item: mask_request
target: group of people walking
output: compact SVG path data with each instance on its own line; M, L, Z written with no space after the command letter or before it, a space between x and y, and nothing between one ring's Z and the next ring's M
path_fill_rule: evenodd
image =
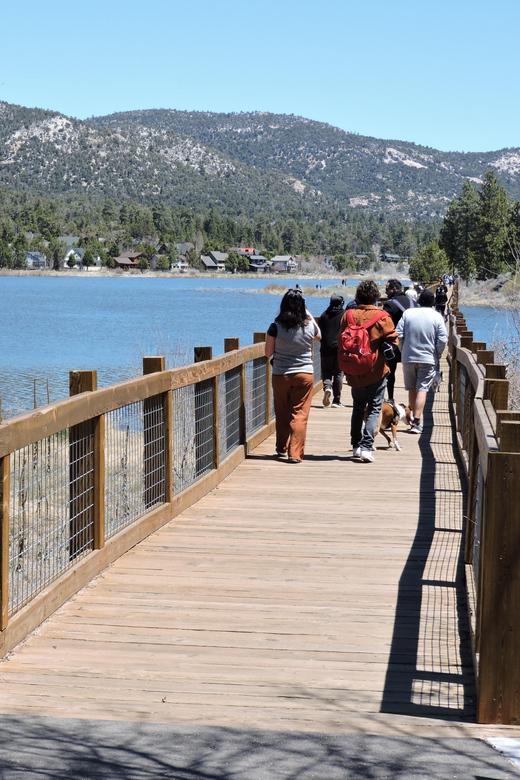
M276 421L276 457L300 464L304 456L307 425L314 385L312 351L313 341L321 341L321 366L324 391L323 406L341 407L341 395L344 379L350 387L353 405L350 429L353 457L364 462L374 462L373 446L375 435L386 391L390 404L394 404L395 373L398 362L402 361L404 381L413 418L410 431L416 434L422 433L421 419L428 391L438 370L439 362L447 343L447 334L443 315L436 310L436 296L430 289L423 289L416 300L405 294L400 280L390 279L386 286L387 299L382 309L375 306L381 295L377 285L369 280L361 282L356 289L355 299L344 308L345 301L340 294L332 294L328 307L317 322L307 309L302 292L298 287L288 290L282 300L279 314L268 329L265 352L272 360L272 382Z

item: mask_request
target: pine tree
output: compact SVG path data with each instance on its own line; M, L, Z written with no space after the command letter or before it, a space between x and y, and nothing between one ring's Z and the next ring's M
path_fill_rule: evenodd
M439 243L440 247L444 249L451 263L452 271L456 270L461 277L466 280L472 277L475 272L475 261L473 251L479 219L479 197L475 187L470 181L466 180L463 184L460 197L453 200L450 205L444 220Z
M486 279L497 275L504 271L506 265L511 258L511 252L509 244L509 228L510 210L507 192L500 184L494 171L489 169L486 173L479 195L479 215L477 228L475 232L474 252L477 278Z

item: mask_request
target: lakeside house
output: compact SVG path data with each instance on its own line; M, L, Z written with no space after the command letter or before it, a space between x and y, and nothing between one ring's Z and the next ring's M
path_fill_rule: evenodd
M139 269L139 261L143 258L148 259L144 252L124 252L123 254L115 258L114 259L115 267L119 269L126 270L134 269L135 268Z
M32 251L25 251L26 266L28 270L37 270L42 268L46 268L47 261L46 255L40 252Z
M275 273L294 273L299 267L299 265L292 255L277 255L271 259L271 271Z
M225 270L225 263L228 257L228 252L211 251L206 255L201 255L200 260L200 264L201 270L208 271L212 271Z
M271 264L263 255L254 254L249 256L249 265L250 271L256 273L263 272L265 273L271 271Z

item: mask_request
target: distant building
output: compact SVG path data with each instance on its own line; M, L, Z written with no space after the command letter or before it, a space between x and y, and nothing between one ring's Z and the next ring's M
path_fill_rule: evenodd
M212 251L205 255L201 255L200 260L200 269L206 271L214 271L225 270L225 263L228 257L228 252Z
M278 255L273 257L271 261L271 271L275 273L294 273L298 269L299 265L297 261L295 261L294 257L290 255L286 255L282 256Z
M176 243L175 245L176 251L177 251L179 255L186 255L189 250L194 248L193 244L189 242L185 242L183 243Z
M250 271L256 273L262 272L266 272L270 270L270 264L264 256L254 254L249 257L249 263Z
M46 257L43 253L39 252L30 251L26 251L25 255L26 259L26 265L29 270L35 270L47 267L46 266Z
M143 258L147 259L145 254L142 252L133 253L135 252L126 252L118 257L114 258L115 267L124 270L129 270L135 268L139 268L139 261Z
M76 263L71 267L77 268L81 266L82 262L85 252L85 248L79 248L73 245L67 252L64 259L64 265L70 267L68 264L68 260L72 257Z

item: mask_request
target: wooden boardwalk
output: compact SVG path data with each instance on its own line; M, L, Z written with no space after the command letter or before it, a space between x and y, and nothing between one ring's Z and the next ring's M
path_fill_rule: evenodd
M121 558L50 618L0 664L0 713L328 732L437 736L473 736L505 732L503 728L475 726L475 688L469 645L460 552L464 498L453 448L446 387L426 415L426 432L421 438L401 431L402 452L388 451L381 435L374 465L352 461L348 434L350 409L322 409L320 395L316 396L310 419L306 460L299 466L273 460L273 437L265 442L218 487L183 514Z

